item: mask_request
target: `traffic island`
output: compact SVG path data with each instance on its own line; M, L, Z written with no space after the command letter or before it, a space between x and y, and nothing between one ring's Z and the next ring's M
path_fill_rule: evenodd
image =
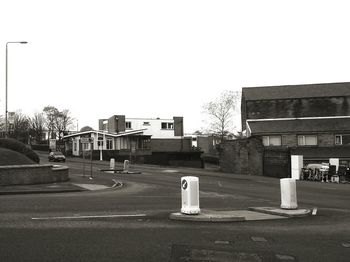
M251 207L247 209L249 210L259 212L267 214L282 216L287 217L303 217L311 215L311 209L304 208L298 209L286 209L271 207Z
M175 213L171 213L169 217L172 220L190 221L197 222L234 222L253 221L262 220L281 219L285 219L288 217L283 216L264 213L247 210L222 211L206 210L201 210L200 214L192 215L184 214L180 212Z
M193 215L185 214L184 214L180 212L175 213L171 213L169 217L172 220L193 221L204 222L238 222L245 221L245 217L235 212L229 211L217 211L203 210L198 214Z

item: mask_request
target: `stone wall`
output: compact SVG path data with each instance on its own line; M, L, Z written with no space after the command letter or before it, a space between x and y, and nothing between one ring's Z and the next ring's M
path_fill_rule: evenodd
M50 183L68 181L69 179L69 171L68 167L64 166L52 165L43 165L35 164L33 165L18 165L4 166L0 166L0 185L20 185L33 184Z
M248 138L242 139L225 141L221 144L219 149L220 153L220 170L224 172L236 173L236 174L259 175L263 175L263 158L264 148L260 139L251 137L253 138Z

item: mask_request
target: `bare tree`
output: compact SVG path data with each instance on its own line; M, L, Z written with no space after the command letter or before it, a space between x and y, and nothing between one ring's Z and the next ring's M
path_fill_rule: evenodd
M207 103L203 105L204 112L209 116L209 131L220 138L222 142L225 138L225 137L233 135L233 114L239 110L241 93L237 91L225 91L215 100Z
M5 133L4 122L4 118L1 114L0 116L0 137L2 137L2 135L5 136L4 131Z
M55 138L56 134L55 129L56 131L56 119L59 112L57 108L53 106L46 106L43 110L44 113L46 117L45 122L46 127L48 130L48 140L52 139L50 138Z
M43 114L44 113L35 113L33 117L30 120L30 133L37 143L41 141L43 137L45 124L45 118Z
M10 127L9 137L14 138L24 143L28 143L29 137L30 123L29 118L20 111L16 111L14 115L13 123L11 123L9 127Z
M57 130L59 140L61 141L64 135L64 132L68 131L68 130L73 123L73 119L70 115L70 114L69 110L66 109L62 111L58 111L56 115L55 122L56 132Z

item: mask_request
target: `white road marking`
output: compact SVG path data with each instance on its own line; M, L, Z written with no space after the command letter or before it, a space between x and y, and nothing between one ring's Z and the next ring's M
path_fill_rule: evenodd
M217 240L213 243L220 245L228 245L231 243L229 241Z
M88 190L100 190L110 188L108 187L103 185L93 184L79 184L75 183L74 185L84 188Z
M222 185L220 181L218 181L218 186L221 187L222 187Z
M117 215L96 215L78 216L71 216L53 217L35 217L31 219L34 220L47 220L64 219L81 219L100 218L111 218L130 217L144 217L148 215L144 214L119 214Z

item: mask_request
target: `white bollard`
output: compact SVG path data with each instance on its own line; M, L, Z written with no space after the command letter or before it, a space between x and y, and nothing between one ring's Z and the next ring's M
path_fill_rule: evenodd
M301 173L303 166L303 156L301 155L291 155L291 177L298 180L300 179Z
M281 197L281 208L284 209L297 209L298 207L297 203L296 184L296 180L291 178L283 178L285 179L280 179Z
M104 171L107 173L114 173L114 172L113 168L114 170L115 168L115 160L116 159L112 158L110 160L110 168L109 169L113 170L113 171Z
M130 171L129 170L129 160L125 160L124 163L123 171L126 172Z
M200 213L199 202L199 181L198 177L188 176L181 178L182 205L181 212L182 213L184 214L195 215Z
M115 160L116 159L112 158L110 160L110 169L115 169Z

